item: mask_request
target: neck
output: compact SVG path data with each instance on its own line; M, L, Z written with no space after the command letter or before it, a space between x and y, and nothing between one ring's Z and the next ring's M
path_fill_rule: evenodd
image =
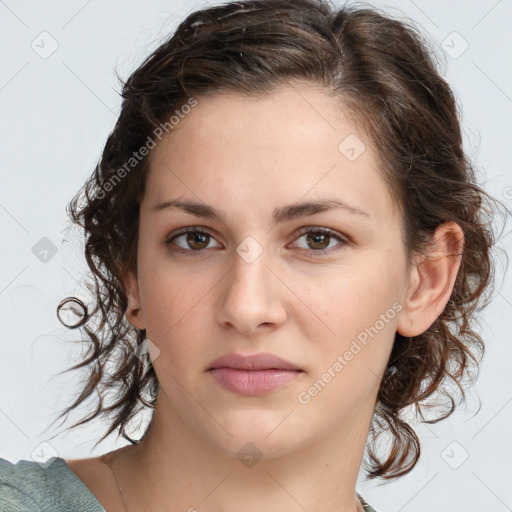
M314 441L288 453L282 453L270 449L260 441L256 444L264 449L264 454L255 445L242 442L243 452L230 452L213 443L211 439L194 430L183 418L178 418L164 395L160 392L149 430L138 445L131 445L112 453L109 460L115 471L127 512L138 510L205 510L216 512L278 510L301 510L331 512L354 512L362 510L354 490L372 416L353 418L335 432L316 437ZM361 413L364 409L354 411Z

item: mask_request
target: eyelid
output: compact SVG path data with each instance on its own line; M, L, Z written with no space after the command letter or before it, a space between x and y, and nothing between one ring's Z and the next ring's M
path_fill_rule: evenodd
M344 246L349 245L351 241L349 237L340 233L334 229L328 228L321 226L307 226L302 228L295 238L294 242L301 237L306 234L313 233L317 233L329 235L330 237L338 240L338 244L335 246L328 249L317 250L309 249L311 250L303 249L302 250L307 252L309 255L318 256L327 255L342 249Z
M167 235L164 241L164 245L169 246L174 239L190 232L195 233L203 233L208 235L212 238L216 240L215 235L209 228L202 226L189 226L177 230ZM182 252L199 253L205 250L200 250L196 251L189 249L184 249L178 246L178 249L174 250L177 252Z
M320 250L306 249L301 249L309 254L321 256L339 250L344 246L349 245L351 242L350 236L344 235L333 229L320 226L311 225L302 227L293 240L294 243L299 238L306 234L312 233L317 233L326 234L338 240L339 243L333 248ZM165 239L164 244L167 246L171 244L174 239L189 232L206 234L215 239L216 235L208 227L195 225L182 228L172 232ZM200 250L184 249L178 246L179 248L174 250L175 252L188 253L199 253L204 252L204 248Z

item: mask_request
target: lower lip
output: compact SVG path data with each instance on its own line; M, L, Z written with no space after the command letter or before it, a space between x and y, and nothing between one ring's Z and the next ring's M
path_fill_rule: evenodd
M299 376L303 371L270 369L260 370L242 370L231 368L222 367L208 370L213 376L222 386L231 391L246 396L253 396L261 394L283 386Z

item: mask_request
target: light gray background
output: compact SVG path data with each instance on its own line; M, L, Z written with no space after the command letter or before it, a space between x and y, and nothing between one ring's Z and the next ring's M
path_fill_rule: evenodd
M55 450L58 456L79 458L104 453L127 443L111 437L92 451L92 446L107 426L101 420L48 441L54 430L44 430L81 387L79 372L55 378L57 372L70 366L83 349L64 340L76 339L79 333L65 330L56 319L55 308L61 299L72 294L88 300L78 281L87 270L80 238L66 230L65 206L92 171L121 106L114 71L115 65L124 79L188 13L207 3L176 1L54 1L0 0L0 138L2 146L0 201L1 244L0 277L1 352L0 365L0 456L13 460L37 458L36 452ZM488 346L477 386L470 393L467 406L440 424L416 427L422 442L422 457L414 472L387 486L359 479L358 489L375 508L384 512L422 512L438 510L445 512L512 511L512 373L510 369L512 358L509 330L512 307L512 283L499 264L497 296L484 314L480 331ZM463 115L466 148L481 169L480 180L487 190L512 206L511 138L512 90L511 84L512 8L511 0L487 1L402 1L373 3L395 14L403 13L415 20L446 53L445 75L458 96ZM54 244L56 254L39 252L42 237ZM504 237L501 246L510 252L512 236ZM52 44L59 47L47 57ZM144 429L149 415L140 420Z

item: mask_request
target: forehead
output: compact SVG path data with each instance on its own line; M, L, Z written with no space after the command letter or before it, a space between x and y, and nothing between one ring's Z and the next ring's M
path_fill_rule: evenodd
M181 196L217 205L224 203L234 207L237 213L267 211L270 202L277 206L303 200L317 199L328 194L373 211L377 216L393 208L391 197L381 176L377 156L368 137L354 124L338 102L321 90L306 86L281 87L271 94L257 98L235 93L223 93L212 96L196 98L198 103L163 139L150 154L150 168L144 201L146 208L157 202Z

